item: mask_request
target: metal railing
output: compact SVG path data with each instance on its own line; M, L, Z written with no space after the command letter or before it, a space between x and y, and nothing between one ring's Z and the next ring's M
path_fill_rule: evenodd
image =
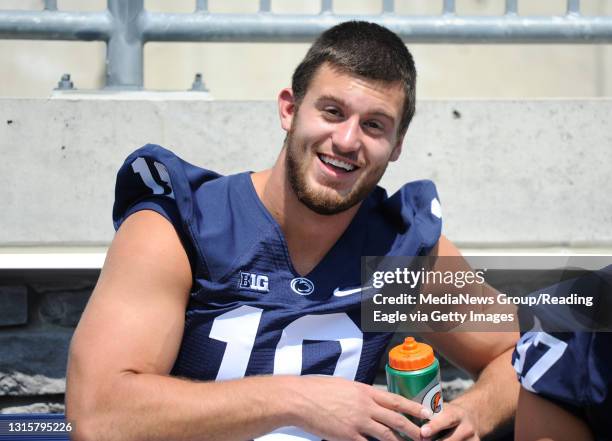
M582 16L579 0L567 0L566 14L554 16L523 16L518 14L518 0L505 0L505 14L497 16L461 16L456 14L455 0L443 0L442 14L427 16L402 15L395 13L395 0L383 0L380 15L342 15L333 13L333 0L321 0L320 14L276 14L271 11L271 0L260 0L258 14L224 14L208 12L208 0L195 0L195 13L163 13L146 11L143 0L108 0L106 12L70 12L57 10L57 0L45 0L45 11L0 11L0 39L19 39L102 41L107 42L106 69L106 88L141 89L143 84L143 45L149 41L181 42L311 42L319 33L340 22L357 18L382 24L397 33L406 42L435 43L612 43L612 16Z

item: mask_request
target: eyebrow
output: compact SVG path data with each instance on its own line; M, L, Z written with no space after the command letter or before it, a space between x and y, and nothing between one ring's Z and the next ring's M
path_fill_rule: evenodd
M315 105L321 105L323 102L328 101L336 102L343 107L349 107L349 105L342 99L333 95L326 94L321 96L315 101ZM379 108L374 109L374 110L367 112L368 114L377 115L387 118L395 124L396 121L394 117L390 115L387 111Z

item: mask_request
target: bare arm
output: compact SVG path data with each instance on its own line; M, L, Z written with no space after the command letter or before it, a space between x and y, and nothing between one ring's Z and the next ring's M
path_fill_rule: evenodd
M519 404L516 417L515 432L516 439L527 441L543 441L547 440L564 441L582 440L587 441L593 440L593 436L589 428L584 421L546 399L521 388L519 396Z
M76 331L71 345L67 377L67 417L75 427L74 440L236 440L256 437L286 425L295 425L329 439L364 439L363 433L386 440L398 440L388 426L416 436L419 429L396 411L420 415L421 407L406 399L368 386L338 378L306 377L257 377L221 382L196 382L169 376L182 339L185 311L192 278L187 256L172 225L159 214L149 211L140 211L129 217L120 228L110 248L100 278Z
M511 362L512 349L508 349L491 360L480 372L474 385L462 395L454 400L453 404L462 408L471 416L474 422L476 431L479 437L492 433L494 429L511 424L516 409L519 387ZM483 333L483 337L492 338L491 333ZM463 333L462 338L470 338Z
M515 332L449 332L447 333L431 333L423 335L432 345L450 361L468 372L476 379L476 383L466 393L454 400L453 404L463 409L471 420L476 436L481 437L490 433L497 427L510 423L515 412L519 389L519 385L511 363L511 354L519 335ZM439 242L437 252L439 256L460 256L459 251L443 235ZM457 420L434 419L429 425L434 432L457 424ZM467 432L463 434L459 433L449 439L471 439Z
M286 415L279 409L273 407L279 400L262 400L263 396L273 396L277 392L276 383L267 378L253 378L248 381L219 384L191 382L167 376L178 353L184 325L184 313L191 284L191 271L187 257L172 226L158 214L148 211L141 211L128 218L119 231L110 249L100 278L72 341L68 370L67 407L68 418L75 420L77 433L88 439L198 439L205 432L210 439L221 438L221 429L226 429L228 416L222 412L232 399L232 407L240 409L232 417L235 438L243 438L247 433L264 433L279 425ZM246 392L253 390L265 390L267 394Z

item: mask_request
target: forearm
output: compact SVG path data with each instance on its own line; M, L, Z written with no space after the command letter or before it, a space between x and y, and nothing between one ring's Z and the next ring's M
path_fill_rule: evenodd
M466 409L476 422L478 434L482 437L490 433L497 427L510 423L515 413L518 399L519 387L511 362L512 349L509 349L495 359L482 370L475 384L465 393L452 402Z
M77 440L145 440L149 441L173 439L178 441L197 440L238 440L251 439L271 431L278 427L291 424L289 384L296 380L290 377L254 377L232 381L199 383L168 376L129 373L117 378L106 392L98 394L96 401L80 408L78 400L67 400L67 419L74 419Z

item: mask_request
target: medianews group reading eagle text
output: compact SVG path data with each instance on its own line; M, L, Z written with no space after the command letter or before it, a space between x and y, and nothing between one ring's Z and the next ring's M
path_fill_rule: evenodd
M373 296L373 302L378 305L415 305L419 304L428 305L522 305L530 306L549 305L581 305L589 307L593 306L593 297L580 296L574 292L568 296L557 296L547 293L539 293L535 296L510 296L501 292L496 296L485 296L473 295L465 293L456 294L447 293L440 295L431 293L409 294L404 293L396 296L389 296L378 293Z

